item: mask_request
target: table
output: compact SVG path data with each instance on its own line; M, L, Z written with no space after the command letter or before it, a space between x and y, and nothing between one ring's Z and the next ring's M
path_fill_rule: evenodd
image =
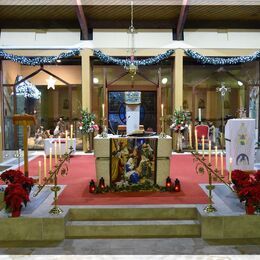
M161 186L165 186L166 179L170 174L170 159L172 152L172 139L169 135L165 138L159 138L158 136L138 137L121 137L118 135L108 135L108 138L103 138L99 135L94 138L94 154L96 158L96 181L98 181L102 176L105 180L106 184L110 185L112 181L110 172L111 170L111 144L113 139L134 139L132 138L139 139L137 138L143 139L156 138L157 140L156 158L155 177L155 183ZM126 158L129 159L130 155Z
M52 148L52 155L54 155L54 144L56 141L57 145L57 155L60 155L59 150L59 139L57 138L48 138L44 139L44 150L46 155L49 155L50 153L50 148ZM61 142L61 155L65 154L66 152L66 139L64 138L60 138ZM72 140L72 144L73 150L72 155L76 150L76 138L73 138ZM68 139L68 148L70 148L71 144L71 139Z

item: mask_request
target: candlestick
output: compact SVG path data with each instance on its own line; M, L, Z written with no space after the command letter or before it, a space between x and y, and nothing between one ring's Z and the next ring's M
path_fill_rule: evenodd
M195 149L197 153L198 151L198 142L197 131L195 128Z
M192 146L192 132L191 125L189 125L189 143L190 149Z
M62 154L61 147L61 139L59 135L58 139L59 149L59 157L60 159Z
M66 129L65 134L65 150L67 154L68 152L68 132Z
M232 173L232 163L233 161L231 157L229 159L229 178L228 179L230 183L232 181L232 177L231 179L232 175L231 177Z
M204 159L204 151L205 139L204 135L202 135L202 156Z
M198 111L198 119L200 123L201 121L201 108L199 108Z
M50 148L49 155L49 169L51 172L52 168L52 148Z
M221 175L223 178L224 174L224 170L223 159L223 152L221 152L220 156L221 156L220 160L221 158Z
M209 140L209 144L207 145L209 145L208 156L209 156L208 159L208 163L211 164L211 140Z
M41 184L41 161L38 161L38 174L39 180L39 184Z
M164 114L164 110L163 112L164 108L164 104L161 104L161 115L163 118Z
M217 151L218 149L216 145L215 147L215 167L217 170L218 166L218 155Z
M55 160L55 164L57 164L57 144L55 140L54 147L54 154Z
M46 178L47 174L46 160L46 156L44 153L44 178Z
M104 118L105 112L105 104L102 104L102 118Z

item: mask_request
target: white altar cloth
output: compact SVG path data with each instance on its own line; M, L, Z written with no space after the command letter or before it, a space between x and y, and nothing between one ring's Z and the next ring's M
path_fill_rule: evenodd
M50 148L52 148L52 155L54 155L54 144L56 141L57 145L57 155L59 155L60 154L59 149L59 139L57 138L47 138L45 139L44 140L44 150L46 155L49 155L50 151ZM73 151L72 155L76 150L76 138L73 138L71 143L71 139L68 138L68 150L70 147L72 143ZM61 138L61 155L65 154L66 152L66 140L65 138ZM69 149L68 153L70 151Z
M241 170L248 171L254 170L255 154L255 119L250 119L244 118L246 119L229 119L225 127L226 151L226 165L228 170L230 166L230 158L232 158L232 169L237 169Z

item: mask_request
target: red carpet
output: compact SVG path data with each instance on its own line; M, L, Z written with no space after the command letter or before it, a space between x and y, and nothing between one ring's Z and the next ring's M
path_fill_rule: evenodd
M208 176L206 175L202 176L195 173L195 164L191 155L173 155L171 159L171 173L170 175L172 179L178 178L181 182L182 192L125 192L117 193L95 194L90 194L88 191L88 185L90 180L95 178L95 157L90 155L86 156L76 156L72 157L69 166L69 173L66 177L59 176L58 183L67 185L65 189L59 197L59 205L130 205L134 204L138 205L145 204L206 204L208 201L206 195L199 186L200 183L207 183ZM38 161L44 157L39 157L29 162L29 168L30 176L37 175Z

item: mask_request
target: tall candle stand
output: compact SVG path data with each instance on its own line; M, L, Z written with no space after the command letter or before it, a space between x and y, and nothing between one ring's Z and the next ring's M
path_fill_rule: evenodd
M163 115L160 119L161 123L161 131L159 135L159 138L166 138L167 136L165 132L165 118Z
M104 116L101 120L102 127L102 131L101 136L103 138L107 138L108 137L107 128L105 123L106 119Z
M206 173L208 174L208 185L206 185L206 189L208 190L208 204L204 209L205 212L208 213L216 212L217 210L213 205L212 196L212 192L215 188L215 185L212 184L213 179L219 180L220 181L226 185L232 192L234 192L233 188L229 185L231 184L227 182L220 176L219 175L219 171L216 167L213 171L211 163L207 163L205 159L198 153L191 152L191 153L194 157L194 163L195 161L197 162L196 169L195 167L197 175L202 175Z

